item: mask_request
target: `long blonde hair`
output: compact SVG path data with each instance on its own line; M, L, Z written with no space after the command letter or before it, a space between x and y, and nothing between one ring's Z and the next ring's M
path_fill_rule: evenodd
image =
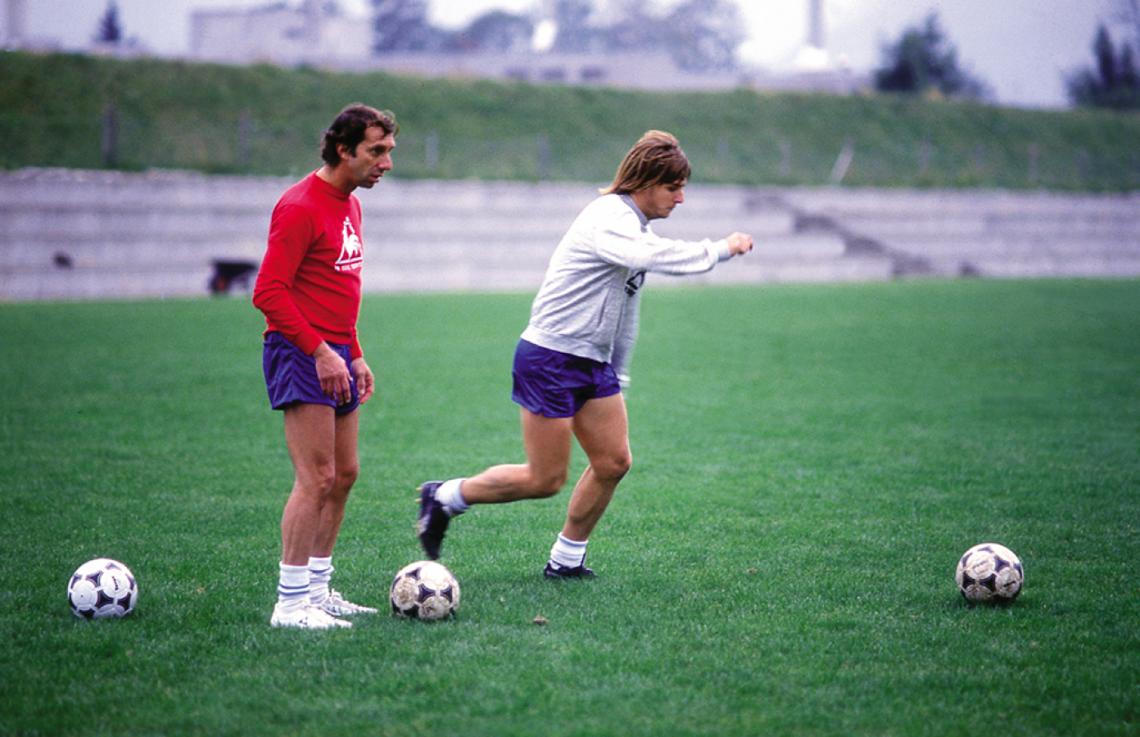
M658 184L678 182L689 178L691 171L689 162L676 137L667 132L659 130L648 130L637 142L624 157L610 186L599 191L603 194L627 194L645 189Z

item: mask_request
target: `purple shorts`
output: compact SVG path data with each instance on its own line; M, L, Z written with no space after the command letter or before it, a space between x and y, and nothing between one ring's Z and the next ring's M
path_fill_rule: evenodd
M533 413L552 418L565 418L574 416L588 400L620 394L620 385L614 370L610 364L541 347L524 340L519 340L514 357L512 399L519 405Z
M349 414L359 406L359 397L355 381L350 373L351 400L341 405L322 391L315 367L315 359L298 348L278 332L270 332L265 336L263 348L263 368L269 400L273 409L283 409L296 403L318 404L334 407L337 415ZM330 347L350 365L350 345L329 343Z

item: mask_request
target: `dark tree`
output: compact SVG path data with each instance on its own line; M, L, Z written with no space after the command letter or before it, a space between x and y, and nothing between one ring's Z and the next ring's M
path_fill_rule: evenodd
M739 8L734 0L684 0L668 15L666 27L669 33L667 47L680 68L693 71L731 70L737 66L736 50L746 38L745 25Z
M1095 60L1095 67L1082 69L1070 74L1065 83L1070 101L1079 106L1108 108L1124 110L1140 109L1140 76L1137 71L1131 46L1125 42L1118 54L1108 31L1102 24L1098 29L1092 48Z
M663 49L668 42L669 34L668 20L663 16L655 15L650 12L644 0L622 0L617 7L618 20L606 30L608 49L616 51L657 51Z
M452 38L451 46L458 50L470 51L475 50L503 52L516 52L529 50L535 26L528 18L501 11L491 11L477 18L465 29Z
M441 48L447 43L448 33L431 25L428 19L428 0L372 0L373 10L373 50L378 53L398 51L433 51Z
M959 66L956 49L946 36L934 12L926 18L923 26L907 28L898 42L885 46L882 51L882 66L874 71L875 88L881 91L908 94L926 94L934 90L945 96L972 99L984 99L990 95L985 83L966 72Z
M607 49L629 51L667 51L679 68L694 71L730 70L737 66L736 51L746 36L739 6L735 0L684 0L665 15L654 15L641 0L625 0L617 5L618 20L606 29Z
M585 52L607 50L606 34L603 30L591 25L589 21L594 9L592 0L556 0L554 6L554 19L557 29L557 33L552 50L558 52Z
M1140 49L1140 0L1117 0L1116 5L1115 19L1124 24L1127 28L1132 37L1132 42Z
M114 45L118 45L123 40L121 24L119 18L117 5L114 0L110 0L106 10L99 22L95 40L100 43Z

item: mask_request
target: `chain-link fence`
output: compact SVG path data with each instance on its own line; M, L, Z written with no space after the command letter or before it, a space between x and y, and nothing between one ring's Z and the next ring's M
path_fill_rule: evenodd
M862 141L859 135L805 137L802 131L757 128L746 135L710 135L708 131L675 129L694 167L694 182L754 185L814 185L952 187L1117 191L1140 190L1140 147L1132 146L1123 157L1118 146L1095 147L1043 141L980 136L970 143L940 143L935 140L882 137ZM188 169L212 173L298 175L319 165L317 136L300 127L269 122L246 110L229 119L178 116L131 116L109 103L95 119L39 119L36 136L21 130L27 118L0 114L0 134L22 144L7 148L0 163L6 168L45 166L139 170L155 168ZM395 174L402 177L607 182L630 142L540 133L474 139L404 126L398 139Z

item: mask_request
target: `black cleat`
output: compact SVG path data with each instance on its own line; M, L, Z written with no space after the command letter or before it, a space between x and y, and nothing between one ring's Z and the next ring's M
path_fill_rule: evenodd
M548 561L544 570L544 577L551 579L575 579L592 578L596 577L596 573L591 569L584 565L580 565L575 567L562 567Z
M438 481L424 482L419 488L420 496L419 502L420 506L417 525L417 531L420 542L429 559L436 560L440 557L440 550L450 518L443 506L436 498L436 491L443 483Z

